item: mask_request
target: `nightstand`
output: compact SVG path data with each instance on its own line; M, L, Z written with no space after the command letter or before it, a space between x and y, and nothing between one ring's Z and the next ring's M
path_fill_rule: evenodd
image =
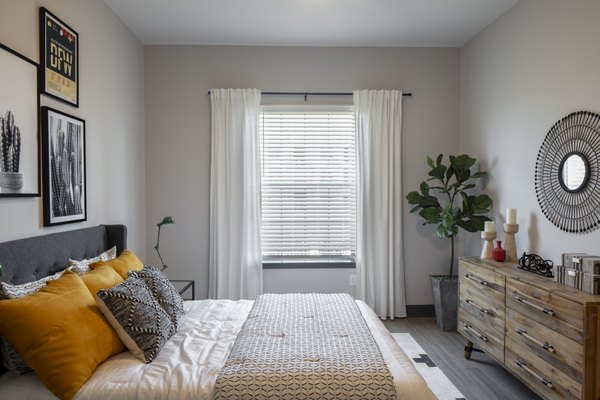
M174 280L170 279L170 281L177 290L178 290L179 294L183 296L183 294L191 288L191 299L185 299L184 297L184 300L195 300L195 280Z

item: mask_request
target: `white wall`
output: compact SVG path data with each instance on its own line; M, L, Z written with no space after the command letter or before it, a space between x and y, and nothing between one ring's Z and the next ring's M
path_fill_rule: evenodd
M489 189L494 199L494 215L498 224L504 222L506 207L517 207L520 230L517 236L518 253L524 251L537 253L559 264L561 252L587 252L598 254L600 231L579 235L566 233L553 226L542 213L535 196L534 183L535 159L545 136L554 123L567 114L579 110L600 111L600 48L599 44L600 28L597 19L600 14L600 2L592 0L523 0L464 47L461 53L461 149L482 159L482 165L490 171ZM476 254L481 248L480 240L470 237L466 253Z
M198 298L207 297L208 268L210 133L210 100L206 92L215 87L252 87L272 91L350 91L361 88L396 88L413 92L414 96L404 100L403 172L405 192L419 188L418 183L426 177L426 155L454 152L458 149L459 102L459 49L368 48L239 47L202 46L150 46L145 48L147 193L148 259L154 262L158 260L152 248L156 239L156 224L166 215L173 215L177 225L166 226L161 233L161 252L169 267L167 274L173 278L196 279ZM406 276L408 304L431 304L428 275L446 272L449 255L449 244L436 238L432 226L422 227L417 218L404 210ZM354 291L349 285L350 270L265 270L265 291ZM351 97L332 100L351 102ZM302 101L296 98L283 101Z
M125 223L129 230L129 247L143 256L146 252L144 140L144 69L143 46L101 0L47 0L41 1L19 0L1 0L0 5L0 42L37 62L39 58L38 36L39 28L38 8L44 6L78 32L80 41L79 73L80 77L80 107L76 108L41 95L41 105L47 105L86 120L87 170L87 193L88 221L43 229L42 198L0 198L0 241L74 229L106 223Z

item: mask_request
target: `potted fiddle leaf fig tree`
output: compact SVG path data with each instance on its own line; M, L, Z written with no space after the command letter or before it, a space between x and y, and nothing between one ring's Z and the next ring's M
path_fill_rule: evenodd
M470 232L482 231L484 227L484 222L491 220L487 215L491 209L492 201L488 195L472 193L477 189L476 182L488 174L483 171L471 171L477 160L465 154L456 156L450 155L448 165L443 164L443 156L441 153L434 162L433 158L427 157L427 162L430 168L428 179L420 184L420 190L408 193L406 197L409 204L415 206L409 211L413 213L418 212L423 219L423 225L430 224L437 224L437 237L451 239L451 253L448 274L430 276L437 324L445 331L451 331L456 330L457 324L458 289L458 278L454 275L455 249L455 240L460 228Z

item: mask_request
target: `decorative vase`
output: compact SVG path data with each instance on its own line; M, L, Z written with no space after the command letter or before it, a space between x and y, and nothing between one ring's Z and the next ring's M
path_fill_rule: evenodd
M497 261L502 262L506 260L506 250L502 248L501 244L502 242L501 240L497 240L497 245L492 251L492 256L495 261Z
M0 193L18 193L21 191L23 184L23 174L19 172L0 172Z

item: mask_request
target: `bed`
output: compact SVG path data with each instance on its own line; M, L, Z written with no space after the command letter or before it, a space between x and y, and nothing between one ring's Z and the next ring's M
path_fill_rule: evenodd
M152 363L144 364L127 351L111 357L99 365L91 377L73 397L78 400L109 399L207 399L214 397L216 379L231 361L228 357L242 329L253 309L254 301L207 300L185 301L185 313L180 322L178 330L166 343ZM92 257L115 245L119 254L127 247L127 231L124 225L101 225L101 226L0 243L0 261L5 275L0 280L14 284L29 282L55 273L66 268L68 258L79 259ZM375 314L366 304L357 300L356 305L392 377L396 400L416 399L420 400L435 399L424 380ZM57 399L43 384L34 373L19 375L9 371L0 376L0 399Z

